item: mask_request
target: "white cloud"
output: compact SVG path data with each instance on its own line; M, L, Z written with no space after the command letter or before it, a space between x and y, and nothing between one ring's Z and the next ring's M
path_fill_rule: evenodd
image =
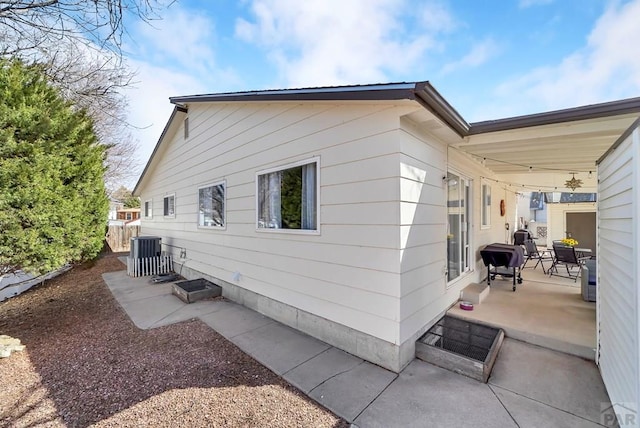
M191 69L195 68L201 72L215 67L215 53L213 48L216 42L215 25L209 18L178 7L173 7L167 10L167 19L157 21L153 21L152 25L142 22L138 23L135 33L135 41L130 48L140 56L145 57L147 61L159 64L161 63L173 68L180 66L187 66Z
M437 0L433 0L425 3L421 9L420 16L423 24L426 30L432 32L450 32L457 28L459 24L449 10L444 2Z
M449 27L452 21L443 7L431 6L441 18L431 31L419 31L403 26L403 13L416 12L409 3L399 0L364 0L307 2L296 0L255 0L250 4L255 20L239 19L236 24L236 36L246 41L258 44L266 49L271 60L277 64L284 85L293 86L386 82L388 74L404 71L415 65L434 44L433 33ZM425 15L435 19L435 15Z
M128 123L137 128L133 130L133 135L139 142L138 156L144 166L151 154L171 113L173 106L169 101L170 96L215 92L236 84L239 79L233 70L220 67L216 61L216 35L214 22L204 15L192 12L175 5L167 11L167 19L153 22L153 26L142 23L136 26L132 34L135 41L130 43L125 50L131 53L128 62L132 69L137 71L136 84L126 90L129 101Z
M598 20L590 34L585 47L568 56L560 63L538 68L525 75L500 85L497 90L497 95L501 97L517 98L520 104L519 109L538 105L539 111L594 103L640 95L640 57L632 47L640 37L640 0L635 0L624 4L613 3Z
M458 70L462 70L479 66L485 63L498 54L500 50L498 45L492 38L487 38L473 45L468 53L459 60L446 64L442 69L442 73L449 73Z

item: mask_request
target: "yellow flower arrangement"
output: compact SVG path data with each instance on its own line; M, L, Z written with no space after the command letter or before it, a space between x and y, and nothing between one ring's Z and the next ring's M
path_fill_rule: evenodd
M565 245L567 246L574 247L580 243L576 240L572 238L563 238L561 242Z

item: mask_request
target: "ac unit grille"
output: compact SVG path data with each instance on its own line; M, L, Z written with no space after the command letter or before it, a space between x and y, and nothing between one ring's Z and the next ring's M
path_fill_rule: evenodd
M145 258L156 257L161 255L161 237L153 237L143 236L141 237L137 237L131 238L130 253L130 258L136 259Z

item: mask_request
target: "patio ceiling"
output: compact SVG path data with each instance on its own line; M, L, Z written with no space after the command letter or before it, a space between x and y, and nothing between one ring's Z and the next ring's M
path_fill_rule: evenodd
M479 133L466 136L460 141L450 145L472 156L497 174L516 174L526 172L567 174L573 172L596 171L596 162L615 142L639 116L638 111L613 116L603 117L503 130L487 131L493 124L489 122L470 125L471 129Z

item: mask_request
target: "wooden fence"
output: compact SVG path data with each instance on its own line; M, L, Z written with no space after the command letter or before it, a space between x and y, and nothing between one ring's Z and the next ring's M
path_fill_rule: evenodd
M140 232L140 226L109 225L105 240L109 251L116 252L130 251L130 238L139 236Z

